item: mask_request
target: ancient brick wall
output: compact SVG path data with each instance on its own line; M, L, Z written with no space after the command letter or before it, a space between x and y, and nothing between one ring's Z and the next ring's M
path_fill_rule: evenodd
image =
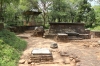
M60 33L72 32L76 32L82 34L86 33L85 28L83 23L50 23L50 28L49 33L53 34Z
M91 38L100 38L100 31L91 31Z
M10 31L18 33L16 32L20 33L23 32L27 30L34 30L35 27L39 27L41 25L37 26L39 25L35 26L16 26L9 28Z

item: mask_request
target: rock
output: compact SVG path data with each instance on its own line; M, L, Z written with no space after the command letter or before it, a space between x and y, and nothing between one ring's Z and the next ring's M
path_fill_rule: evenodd
M33 62L30 60L28 60L28 64L31 64Z
M72 61L71 59L70 65L72 66L76 66L76 63L74 58Z
M54 44L51 44L50 48L54 48L52 49L58 48L58 47L57 43L52 43Z
M63 57L63 61L61 61L65 64L70 64L70 60L69 57Z
M83 45L83 46L88 48L90 46L88 45Z
M93 48L93 45L88 46L91 48Z
M80 63L77 63L76 66L80 66Z
M35 63L31 63L31 66L35 66Z
M75 60L76 64L78 62L80 62L79 58L76 58Z
M100 39L98 42L98 45L100 45Z
M23 60L22 58L20 61L19 59L19 64L24 64L25 62L24 58Z

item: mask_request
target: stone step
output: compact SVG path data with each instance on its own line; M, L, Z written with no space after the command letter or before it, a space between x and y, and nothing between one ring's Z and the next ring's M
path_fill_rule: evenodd
M75 36L68 36L68 39L71 40L81 40L84 39L76 36Z

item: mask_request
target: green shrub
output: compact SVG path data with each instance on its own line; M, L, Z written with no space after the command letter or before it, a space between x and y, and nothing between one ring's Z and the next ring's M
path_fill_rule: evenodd
M49 29L49 26L51 25L47 24L43 27L46 29Z
M91 28L91 30L100 31L100 26L95 26L97 27Z
M0 40L0 66L17 66L17 62L20 56L20 53L14 48L10 46L4 42L2 41L4 40Z
M23 40L18 37L12 32L8 31L10 30L2 29L4 30L0 31L0 39L4 40L3 41L11 46L16 49L20 51L24 50L25 49L27 45L26 41Z

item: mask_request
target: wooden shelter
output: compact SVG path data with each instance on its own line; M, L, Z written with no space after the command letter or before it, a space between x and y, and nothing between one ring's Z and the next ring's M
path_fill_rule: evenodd
M37 16L43 12L30 11L29 10L22 13L25 15L32 15Z
M28 11L24 11L23 14L26 18L25 24L28 23L29 23L29 26L36 25L36 22L34 20L36 19L33 17L37 16L43 12L31 11L33 10L29 11L31 10L26 10ZM30 21L30 16L32 16L31 20L33 21Z

